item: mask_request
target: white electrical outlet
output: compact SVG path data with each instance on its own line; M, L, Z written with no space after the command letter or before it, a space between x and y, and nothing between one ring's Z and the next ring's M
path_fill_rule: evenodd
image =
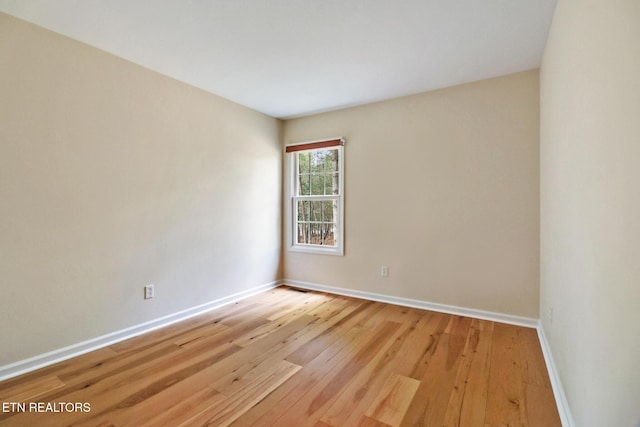
M381 276L384 277L388 277L389 275L389 270L388 266L382 266L380 272Z
M553 307L549 307L548 312L548 319L550 324L554 323L553 322L554 313L553 312Z
M154 298L155 294L155 292L154 285L152 284L148 285L147 284L144 288L144 297L145 299L149 299Z

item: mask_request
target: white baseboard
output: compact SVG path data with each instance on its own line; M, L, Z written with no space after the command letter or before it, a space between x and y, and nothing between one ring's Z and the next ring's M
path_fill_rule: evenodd
M500 313L430 302L369 292L329 286L306 282L285 279L280 281L280 284L285 284L300 288L370 300L422 309L469 317L532 328L537 328L539 322L538 319L518 316Z
M555 399L563 427L575 427L575 425L568 403L551 351L541 322L539 322L537 328L537 332L547 368Z
M0 367L0 381L10 378L92 351L172 324L198 315L222 306L274 288L280 284L277 280L257 287L221 298L147 322L62 348L9 364Z

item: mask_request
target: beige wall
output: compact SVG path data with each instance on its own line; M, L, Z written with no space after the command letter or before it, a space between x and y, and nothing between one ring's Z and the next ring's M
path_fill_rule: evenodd
M541 79L541 318L577 427L640 426L640 202L640 2L633 0L598 1L559 0L543 61ZM553 308L553 322L549 317L549 308Z
M538 157L539 122L538 71L531 71L384 102L286 121L284 127L284 143L343 135L347 140L345 151L345 213L346 233L344 257L284 251L284 278L531 317L538 317L539 278ZM380 265L389 266L389 278L380 278Z
M0 13L0 313L1 338L0 365L52 350L166 315L275 280L279 277L281 181L281 122L137 66L103 52ZM143 301L143 285L155 283L157 298Z

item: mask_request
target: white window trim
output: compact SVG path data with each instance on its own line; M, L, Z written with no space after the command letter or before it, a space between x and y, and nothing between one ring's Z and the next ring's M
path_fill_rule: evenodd
M344 256L344 242L345 238L344 231L344 145L330 148L339 150L339 158L338 162L339 174L339 196L330 195L300 196L296 196L296 179L295 179L297 167L295 153L286 154L288 169L287 197L288 201L287 218L287 233L288 251L339 256ZM338 200L338 215L336 223L337 231L339 237L337 245L333 247L329 246L306 244L299 244L296 240L296 214L297 206L296 201L300 199L309 200L309 199L320 200ZM327 148L318 148L310 151L318 151L327 150Z

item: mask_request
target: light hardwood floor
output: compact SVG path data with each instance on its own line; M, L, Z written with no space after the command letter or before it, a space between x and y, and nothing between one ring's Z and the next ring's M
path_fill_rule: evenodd
M0 383L0 402L27 402L26 411L0 412L0 424L12 426L226 426L347 427L428 426L467 427L530 426L552 427L561 425L535 330L527 328L315 292L300 292L287 287L280 287L174 325ZM88 402L91 412L28 412L31 402Z

